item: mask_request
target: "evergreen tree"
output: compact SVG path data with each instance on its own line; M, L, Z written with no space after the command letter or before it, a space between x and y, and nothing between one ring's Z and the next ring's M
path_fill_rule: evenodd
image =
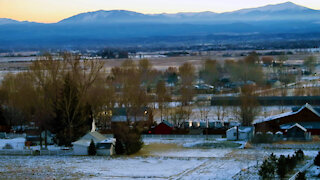
M299 150L295 152L297 160L300 161L304 160L304 153L300 148Z
M96 155L96 147L94 142L91 138L90 146L89 144L88 151L88 155L92 156Z
M296 178L294 179L297 180L306 180L305 173L306 172L299 172Z
M117 154L129 154L127 155L133 154L139 151L142 147L143 143L141 139L141 131L136 127L131 127L127 125L119 125L115 127L114 128L115 137L119 143L116 148L116 149ZM124 151L122 153L121 148L122 145Z
M4 126L8 125L4 116L4 112L2 107L0 104L0 126Z
M283 155L281 155L277 162L277 173L282 180L285 176L287 172L287 166L286 157Z
M270 161L267 159L265 159L263 163L260 167L258 174L263 178L261 179L268 179L273 177L274 176L275 168L274 164Z
M314 160L314 164L318 166L320 166L320 150Z
M122 143L120 139L118 138L116 138L115 150L116 154L120 155L124 154L124 148Z

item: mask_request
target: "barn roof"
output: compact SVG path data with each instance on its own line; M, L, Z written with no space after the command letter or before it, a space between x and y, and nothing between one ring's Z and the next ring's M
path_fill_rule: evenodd
M307 129L320 129L320 122L299 122L300 125ZM289 128L296 123L287 123L289 124L284 124L280 125L280 129L283 129L284 130Z
M302 130L306 132L308 130L299 124L297 123L293 125L287 129L287 130L291 129L295 127L297 127Z
M165 120L160 123L162 123L170 127L173 127L173 125L167 121Z
M254 124L258 124L264 122L270 121L281 118L289 116L296 114L297 114L302 111L302 110L306 108L315 114L319 117L320 117L319 111L318 113L312 106L307 103L306 104L302 106L299 110L295 111L289 112L284 113L272 116L270 116L264 119L261 119L254 121L253 125Z
M90 143L92 139L95 143L98 142L102 141L106 139L107 139L107 138L98 132L90 132L88 133L81 138L79 140L72 143L74 145L79 145L86 146L90 144Z

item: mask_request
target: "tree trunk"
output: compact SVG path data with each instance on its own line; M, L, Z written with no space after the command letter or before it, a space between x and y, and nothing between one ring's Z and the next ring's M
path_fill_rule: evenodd
M44 138L45 142L45 149L47 149L47 130L45 130L45 140Z
M42 129L40 129L40 149L42 149Z

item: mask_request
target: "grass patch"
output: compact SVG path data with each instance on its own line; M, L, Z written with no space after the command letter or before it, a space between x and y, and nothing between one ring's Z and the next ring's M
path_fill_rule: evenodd
M148 156L154 154L152 153L161 152L165 152L175 150L182 149L182 146L175 144L169 144L155 143L151 143L147 145L144 145L140 151L130 156L133 156L131 157L140 156Z
M236 148L241 146L241 144L233 142L227 141L224 141L220 142L207 142L195 144L195 145L190 148L203 148L207 149L212 148Z

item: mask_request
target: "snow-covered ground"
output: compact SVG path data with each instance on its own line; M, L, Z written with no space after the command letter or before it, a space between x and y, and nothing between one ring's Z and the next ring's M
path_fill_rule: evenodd
M261 163L265 157L273 153L278 156L282 154L284 155L293 154L296 149L264 149L259 147L254 149L241 149L237 147L215 148L202 147L198 144L207 143L219 143L228 145L236 142L229 142L224 139L198 140L190 138L191 139L160 139L156 140L148 139L144 139L145 145L138 154L129 156L113 157L67 156L0 156L0 163L1 178L22 179L41 179L45 177L48 179L68 179L72 178L79 179L133 179L131 178L142 179L146 178L155 179L232 179L241 172L245 173L249 169L256 165ZM317 153L317 150L309 149L311 150L304 150L305 155L314 157Z
M114 157L95 157L53 156L0 156L0 162L6 162L0 164L0 171L3 178L23 179L25 178L40 179L44 177L51 179L72 178L95 179L129 179L133 178L170 179L231 179L241 171L245 171L250 167L254 166L262 161L263 157L273 152L277 155L284 154L293 154L293 150L260 151L239 149L235 150L229 149L213 149L209 150L193 149L188 152L194 157L186 157L189 155L179 151L172 151L168 154L155 153L146 157L140 156ZM206 156L205 158L201 152L205 152Z

